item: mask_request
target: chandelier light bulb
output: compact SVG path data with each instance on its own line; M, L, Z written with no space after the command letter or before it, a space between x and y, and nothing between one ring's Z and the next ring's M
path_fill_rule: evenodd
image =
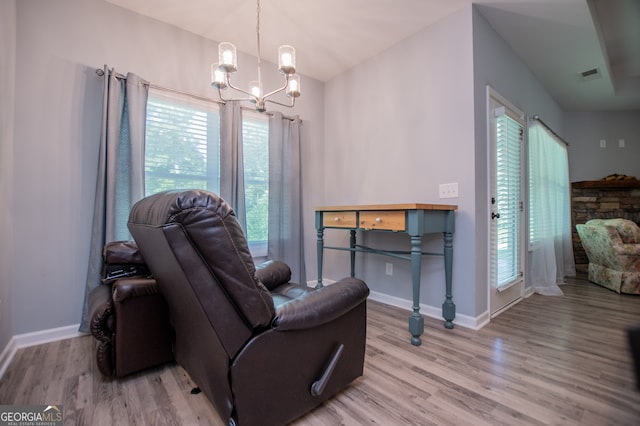
M254 97L259 98L262 96L262 92L259 81L252 81L249 83L250 91L251 93Z
M296 74L295 74L291 76L290 75L289 80L287 86L286 95L293 98L299 97L301 92L300 91L300 76Z
M287 75L291 75L295 73L295 48L288 45L280 46L278 54L279 56L279 71Z
M219 67L220 69L228 73L237 71L237 59L236 48L234 44L227 42L223 42L218 45Z
M211 85L216 88L223 89L227 88L226 79L226 73L220 69L218 63L213 63L211 66Z

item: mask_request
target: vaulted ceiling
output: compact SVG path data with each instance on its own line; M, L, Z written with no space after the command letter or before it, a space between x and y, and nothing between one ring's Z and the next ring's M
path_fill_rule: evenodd
M640 110L640 0L321 0L261 0L261 50L263 60L275 60L279 44L290 44L296 47L298 72L325 82L470 3L474 3L493 28L500 34L560 105L566 110ZM243 52L256 56L256 0L104 0L122 7L184 29L215 41L231 41ZM212 51L212 63L216 53Z

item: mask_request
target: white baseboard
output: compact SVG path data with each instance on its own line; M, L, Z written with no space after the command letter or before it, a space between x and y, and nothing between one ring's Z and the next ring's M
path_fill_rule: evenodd
M0 381L14 356L17 349L15 341L15 337L12 337L0 355Z
M17 350L22 348L80 336L85 335L85 333L79 332L79 324L67 326L17 335L12 337L9 342L0 355L0 379L2 378Z
M527 298L534 294L533 288L531 286L524 288L524 294L523 298Z
M452 324L475 330L478 330L490 322L489 312L487 311L475 318L466 315L456 314ZM386 304L410 311L412 311L413 302L409 300L374 291L371 291L369 297L371 299ZM438 319L442 319L442 309L424 304L420 304L420 310L421 314ZM328 285L333 284L337 281L323 277L323 285ZM309 287L315 287L317 284L317 280L306 281Z
M475 330L478 330L489 322L488 311L475 318L466 315L456 314L452 324ZM409 300L400 298L371 290L369 297L371 299L386 304L410 311L412 311L413 302ZM441 320L443 319L442 314L442 309L438 307L434 307L426 304L420 304L420 313L426 316Z
M76 324L67 326L27 333L15 336L16 344L17 349L51 342L80 336L86 334L79 331L79 324Z

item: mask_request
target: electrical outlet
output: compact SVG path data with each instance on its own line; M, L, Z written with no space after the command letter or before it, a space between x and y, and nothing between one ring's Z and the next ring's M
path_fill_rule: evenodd
M456 198L459 196L458 189L458 183L448 183L446 184L440 184L439 187L439 197L442 198Z
M385 264L386 268L386 275L391 276L393 275L393 264L388 262Z

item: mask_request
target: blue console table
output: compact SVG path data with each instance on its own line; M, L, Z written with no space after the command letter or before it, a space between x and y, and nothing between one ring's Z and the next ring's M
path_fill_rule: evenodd
M409 319L409 331L412 335L411 343L417 346L421 344L420 336L424 333L424 320L419 310L420 305L421 258L425 255L444 256L446 298L442 307L445 328L453 328L453 321L455 317L455 305L452 299L452 263L453 251L454 215L457 205L419 204L411 203L409 204L392 204L319 207L315 209L315 224L317 232L318 287L322 287L323 249L345 250L350 251L351 276L355 276L355 253L360 252L380 254L411 261L413 298L413 311ZM394 251L365 247L356 243L356 230L383 232L402 232L408 234L411 240L411 251ZM350 247L333 247L324 245L324 232L326 228L350 230ZM422 252L421 246L423 234L444 233L444 253L432 253Z

